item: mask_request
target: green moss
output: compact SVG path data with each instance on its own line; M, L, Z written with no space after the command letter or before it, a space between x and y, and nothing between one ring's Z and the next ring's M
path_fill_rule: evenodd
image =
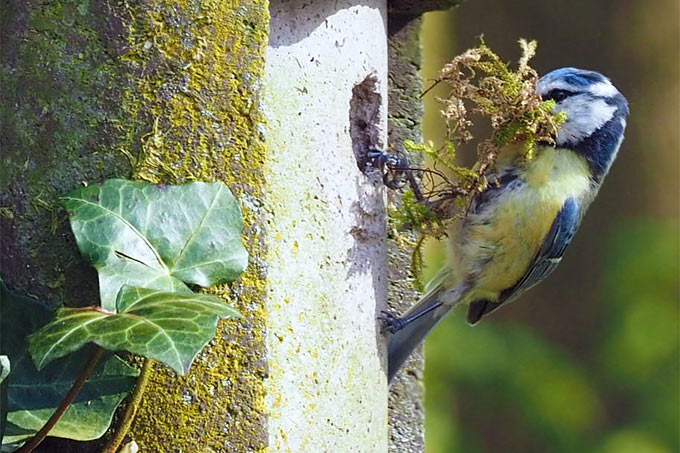
M0 83L3 88L3 100L0 106L0 119L2 125L3 170L0 174L0 204L13 207L14 218L3 218L3 255L13 266L8 280L18 289L58 302L89 303L96 294L96 279L78 257L65 217L58 209L57 198L85 181L97 181L109 176L125 174L125 161L109 151L111 144L118 140L114 122L122 120L122 113L117 107L118 64L109 57L99 29L106 28L101 15L83 15L78 12L81 1L64 0L49 2L12 2L2 6L3 48L0 69ZM63 287L46 284L65 280ZM64 280L64 273L75 277Z

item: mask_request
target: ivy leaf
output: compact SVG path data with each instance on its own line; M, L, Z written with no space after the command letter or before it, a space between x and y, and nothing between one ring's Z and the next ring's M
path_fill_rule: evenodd
M62 401L93 352L92 348L84 348L72 355L47 367L39 373L27 356L24 367L31 365L33 372L24 374L9 383L8 406L9 411L4 442L12 444L34 436L43 426ZM78 396L48 435L82 441L97 439L105 433L110 425L116 408L132 389L139 373L115 355L109 353L86 382Z
M53 360L71 353L90 341L110 350L123 350L157 360L169 366L182 375L188 371L195 356L214 336L218 317L242 317L239 313L216 296L193 293L173 293L144 288L124 286L119 293L116 303L117 313L107 312L97 307L60 309L52 322L29 338L29 350L39 370Z
M3 354L8 355L12 367L10 375L2 384L7 386L7 404L2 404L2 408L8 412L2 451L12 451L20 446L24 440L31 437L41 428L61 402L92 353L90 348L83 349L38 371L27 353L26 337L47 323L52 315L51 310L39 301L10 292L0 279L0 346ZM101 437L109 427L116 408L134 386L138 371L126 364L116 356L110 355L102 361L86 382L78 397L50 432L50 436L62 437L77 440L91 440Z
M115 300L123 285L137 287L143 287L171 292L184 293L192 293L191 289L181 281L167 274L134 261L123 259L111 263L99 269L100 291L100 298L104 309L108 309L105 301Z
M241 242L242 219L237 202L227 187L221 182L210 183L196 182L178 186L153 185L146 183L111 178L102 184L77 189L63 199L63 204L70 216L71 226L81 252L99 272L101 304L106 311L115 312L116 296L121 286L126 285L176 292L188 292L187 283L208 287L236 279L247 266L247 254Z

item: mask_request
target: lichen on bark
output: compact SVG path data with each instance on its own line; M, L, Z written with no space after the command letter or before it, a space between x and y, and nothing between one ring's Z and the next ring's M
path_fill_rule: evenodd
M260 302L264 296L263 195L262 167L266 154L262 134L263 118L259 110L259 81L263 74L269 15L266 0L153 2L50 0L2 4L2 59L0 68L3 169L0 178L0 220L2 224L2 276L11 288L60 304L76 305L91 304L97 297L96 275L79 257L64 214L58 207L58 197L85 183L94 183L110 177L131 177L159 183L180 183L196 180L219 180L227 183L240 200L245 222L244 240L252 258L249 269L237 283L209 290L233 302L248 321L222 323L217 338L199 357L189 375L180 378L159 367L154 373L131 434L143 451L256 451L265 448L264 395L264 316ZM94 451L95 447L80 447L82 451Z

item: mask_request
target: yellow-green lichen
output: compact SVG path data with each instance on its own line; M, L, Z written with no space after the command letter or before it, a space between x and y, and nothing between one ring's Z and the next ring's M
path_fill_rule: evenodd
M265 293L262 205L263 193L262 167L265 157L258 97L268 25L268 6L266 0L154 2L56 0L47 2L11 2L2 7L2 61L0 75L3 88L2 119L3 170L0 175L2 216L3 276L13 287L51 301L90 304L97 300L96 272L84 264L73 242L65 215L58 208L58 198L80 185L112 177L129 177L132 169L136 178L154 182L179 183L194 180L221 180L230 186L241 202L245 223L244 239L250 255L250 268L237 283L210 290L237 305L246 320L225 322L219 328L217 337L195 362L192 372L182 378L157 366L131 432L142 451L227 452L260 450L266 447L263 381L267 373L264 357L264 313L261 302Z
M222 180L232 188L241 201L245 224L245 241L251 257L249 269L236 284L214 288L209 291L233 302L245 316L245 320L221 323L216 339L199 357L188 376L180 377L157 365L130 434L143 451L225 452L262 450L266 447L264 415L264 379L267 372L264 360L264 313L261 302L265 294L261 208L263 192L262 166L265 159L263 139L258 131L264 120L259 111L258 86L264 67L262 56L267 42L268 11L265 1L224 2L215 0L198 2L185 1L164 4L146 2L138 6L126 6L128 49L122 59L136 77L134 88L124 92L123 107L136 124L140 138L138 149L120 151L133 158L135 178L158 183L180 183L196 180Z

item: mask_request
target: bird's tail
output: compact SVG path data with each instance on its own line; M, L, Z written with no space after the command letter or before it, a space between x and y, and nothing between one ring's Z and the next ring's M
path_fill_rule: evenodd
M418 303L407 311L400 319L405 321L412 319L402 328L391 335L388 340L388 381L391 381L406 360L427 335L449 311L458 304L464 292L463 287L446 290L439 286L426 294Z

